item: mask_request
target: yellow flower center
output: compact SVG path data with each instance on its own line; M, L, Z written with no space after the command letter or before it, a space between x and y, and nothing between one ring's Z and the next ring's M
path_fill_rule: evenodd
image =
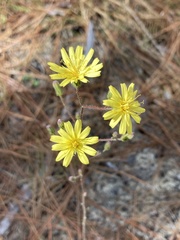
M130 108L128 103L126 102L122 102L120 106L122 111L125 112L127 112L129 109Z
M71 73L71 77L74 79L72 80L76 82L79 78L79 73L78 69L74 69Z
M125 103L127 104L122 105L122 110L125 112L129 110L129 104Z
M80 146L80 142L78 140L74 140L72 143L72 148L76 149Z
M128 111L130 107L129 108L129 103L128 103L124 101L123 100L120 104L120 108L122 112L128 112Z

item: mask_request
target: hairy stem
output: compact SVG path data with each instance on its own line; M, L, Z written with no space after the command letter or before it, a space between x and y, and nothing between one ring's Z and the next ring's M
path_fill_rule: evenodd
M83 215L82 220L82 240L86 240L86 221L87 217L86 216L86 209L85 202L86 194L87 194L84 190L83 176L82 171L80 168L78 172L79 172L80 181L82 196L81 202Z
M59 97L61 101L69 116L72 120L74 123L75 121L75 120L73 116L68 109L62 97L63 96L59 96Z

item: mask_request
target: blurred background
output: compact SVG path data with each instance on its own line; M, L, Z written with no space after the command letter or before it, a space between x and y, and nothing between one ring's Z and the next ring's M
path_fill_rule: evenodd
M59 64L61 59L60 50L63 46L67 51L70 46L82 45L87 52L90 47L95 48L95 55L104 64L101 77L94 79L79 89L83 103L100 106L108 91L108 86L112 85L119 89L119 84L134 82L146 109L140 125L134 125L134 138L127 142L115 142L111 144L111 149L103 153L103 144L97 144L96 149L101 153L96 157L90 159L90 165L84 167L84 187L87 194L86 201L87 217L86 234L88 240L145 240L180 240L180 124L180 0L73 0L1 0L0 5L0 167L0 239L17 240L71 240L82 239L82 219L81 198L82 194L79 181L73 183L68 181L69 176L77 174L77 169L82 166L74 159L73 163L74 167L63 168L61 162L56 163L55 158L57 153L51 152L51 144L46 126L50 125L57 130L57 119L68 121L69 117L60 100L55 95L49 75L52 73L47 65L49 61ZM101 139L110 137L115 129L111 130L108 125L108 121L104 122L102 118L102 113L90 110L84 110L84 126L89 125L92 130L92 135L98 135ZM80 110L73 86L67 86L63 91L63 99L70 112L74 115Z

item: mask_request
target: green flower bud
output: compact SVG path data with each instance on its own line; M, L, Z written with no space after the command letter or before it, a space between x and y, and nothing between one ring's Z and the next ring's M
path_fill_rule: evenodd
M58 119L57 124L59 128L59 129L64 127L64 122L60 119Z
M103 152L110 150L111 146L111 142L109 141L105 143L104 147Z
M53 87L55 91L57 97L58 96L62 96L62 91L60 86L59 85L58 81L53 81Z
M134 136L134 134L132 133L130 134L125 134L121 136L120 141L125 142L132 139Z
M49 125L47 125L46 128L50 136L54 134L55 134L55 129L53 128Z

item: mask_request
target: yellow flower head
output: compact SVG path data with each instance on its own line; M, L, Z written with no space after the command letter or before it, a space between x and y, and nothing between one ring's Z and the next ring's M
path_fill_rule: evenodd
M91 156L95 156L96 154L96 150L91 147L90 147L86 145L91 145L96 143L98 142L98 138L97 136L91 137L86 137L88 136L90 132L90 126L86 127L82 132L82 121L80 120L76 120L74 128L73 127L71 123L69 121L64 123L64 129L62 128L58 131L59 135L52 135L50 139L50 141L54 142L56 144L53 144L52 149L54 151L60 151L56 157L56 161L60 161L60 160L64 159L63 164L63 166L67 167L70 163L72 159L72 158L77 152L77 155L80 161L84 164L89 164L89 161L86 155L87 154Z
M144 112L146 112L144 108L140 107L140 103L136 100L138 98L137 93L137 91L134 91L134 85L132 82L127 89L127 87L125 83L121 84L120 83L121 89L121 94L119 93L117 89L112 86L109 86L109 99L103 101L103 105L113 108L110 111L106 112L103 116L104 120L111 120L109 124L111 128L114 128L120 121L119 132L121 134L125 134L126 132L131 135L132 131L132 127L131 116L135 121L136 123L140 123L141 119L139 115Z
M60 84L60 86L65 87L67 84L72 83L78 86L79 82L87 83L88 81L86 77L96 77L100 76L101 71L99 70L103 67L103 63L99 63L99 59L95 58L93 62L89 65L88 64L92 57L94 53L94 50L92 49L88 52L87 56L83 55L83 47L79 46L77 46L74 52L73 46L69 48L69 56L64 48L61 49L61 52L63 63L62 67L52 62L48 62L48 66L49 65L51 70L52 70L58 73L50 75L51 79L56 80L58 79L63 80Z

